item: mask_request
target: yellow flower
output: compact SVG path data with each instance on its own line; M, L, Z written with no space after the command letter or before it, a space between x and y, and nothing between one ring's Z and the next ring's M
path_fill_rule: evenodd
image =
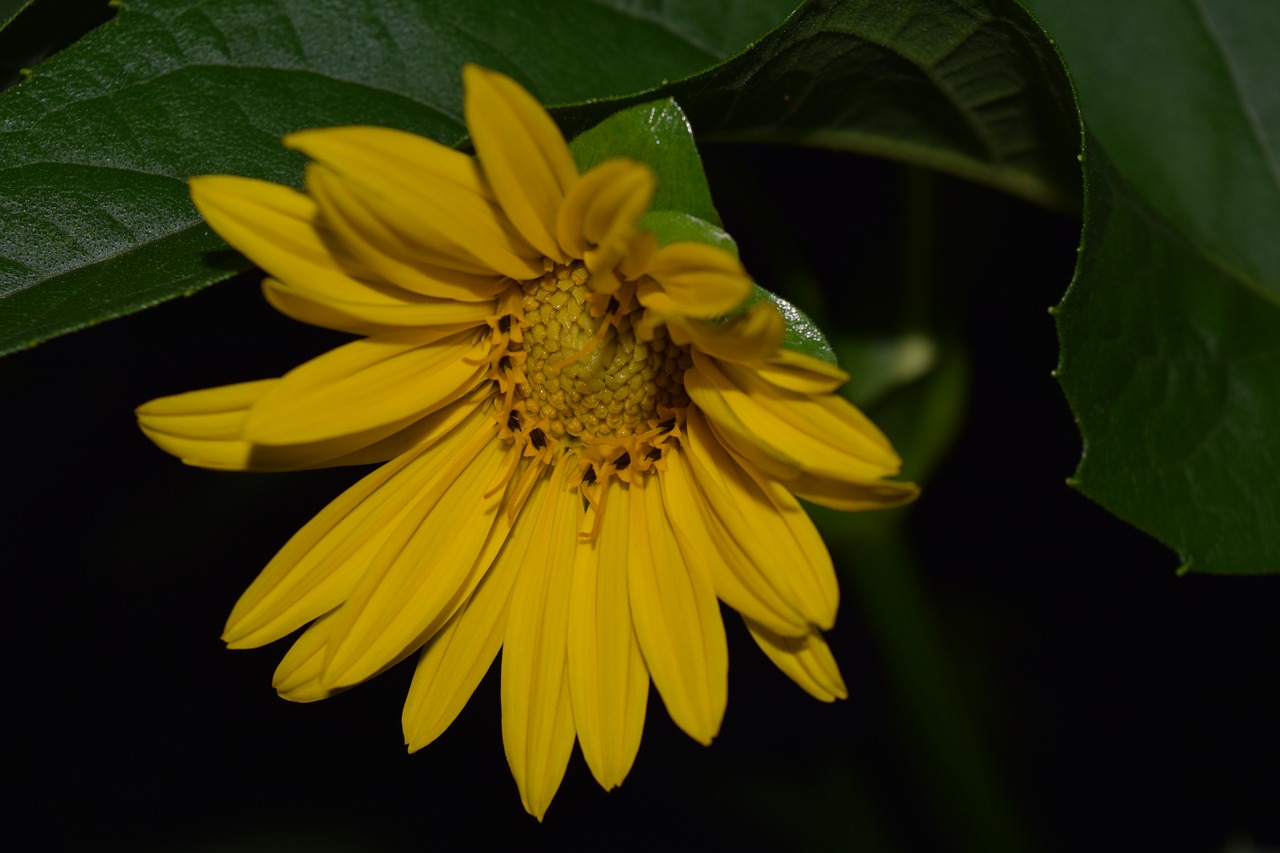
M638 750L651 678L675 724L704 745L717 734L727 701L727 650L718 599L738 611L763 652L804 689L825 702L847 693L821 632L835 622L838 592L830 557L795 496L846 511L897 505L915 496L915 486L889 481L901 463L882 433L834 391L848 376L828 364L781 348L783 322L767 300L723 319L749 298L752 282L731 253L699 242L660 243L636 225L655 193L651 169L627 159L608 160L580 175L558 128L532 96L506 76L471 65L464 70L465 116L477 159L406 132L374 127L341 127L291 134L284 143L309 157L305 192L242 177L210 176L191 180L192 198L212 228L269 274L263 290L272 305L293 318L362 336L277 378L154 399L137 410L142 429L158 446L195 466L268 471L383 462L298 531L241 597L223 635L230 648L259 647L306 627L275 672L274 686L285 699L313 702L355 685L419 651L402 723L409 750L419 750L449 727L501 649L502 726L506 753L526 809L541 819L561 780L576 738L595 778L608 790L624 781Z

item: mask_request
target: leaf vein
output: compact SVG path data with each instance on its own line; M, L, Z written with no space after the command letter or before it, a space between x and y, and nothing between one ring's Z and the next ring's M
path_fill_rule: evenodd
M1245 93L1239 70L1232 64L1232 52L1228 50L1221 37L1214 27L1208 12L1203 5L1203 0L1188 0L1200 19L1214 47L1219 53L1242 114L1250 130L1252 141L1256 144L1269 172L1272 181L1280 190L1280 165L1273 150L1267 143L1266 135L1257 114Z

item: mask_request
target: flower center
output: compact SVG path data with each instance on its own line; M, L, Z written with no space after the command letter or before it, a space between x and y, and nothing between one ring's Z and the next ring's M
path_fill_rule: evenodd
M527 357L524 367L525 382L516 385L516 398L524 401L525 416L546 423L550 434L561 440L628 444L626 439L649 430L660 409L684 408L690 403L683 386L683 373L692 365L687 349L670 342L663 327L656 328L652 340L639 341L631 322L639 313L593 317L590 309L590 276L581 261L566 265L557 265L539 279L522 282L522 310L527 324L521 345Z

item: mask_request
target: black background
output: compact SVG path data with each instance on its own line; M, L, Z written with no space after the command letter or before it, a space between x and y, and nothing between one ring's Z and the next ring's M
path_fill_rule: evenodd
M531 848L599 845L619 849L715 842L753 849L990 850L950 808L936 776L970 769L927 754L929 742L902 706L894 671L864 617L877 603L846 596L832 641L852 697L830 706L814 702L777 673L730 618L730 706L717 743L703 749L676 730L653 694L639 759L622 789L604 794L577 753L543 825L524 814L502 753L495 668L447 735L415 756L404 754L398 717L412 667L404 664L349 693L306 707L276 699L268 682L284 647L227 652L217 638L235 598L287 537L360 473L224 474L187 468L152 447L133 426L132 407L154 396L278 374L337 343L339 336L289 321L265 307L252 274L0 361L5 466L0 533L6 582L7 732L0 761L10 781L5 826L25 850L109 840L140 850L420 850L515 843ZM908 541L957 706L992 773L1011 821L1004 849L1212 851L1238 844L1280 845L1276 662L1278 579L1175 576L1176 556L1064 486L1081 451L1068 408L1051 377L1057 342L1047 308L1062 296L1074 262L1079 223L965 183L934 181L934 315L962 343L973 365L968 409L955 445L909 514ZM782 230L809 265L838 321L855 331L875 319L840 314L892 290L908 261L901 235L907 173L899 167L839 154L712 145L705 149L713 190L750 269L765 280ZM847 554L836 554L842 573L859 571Z

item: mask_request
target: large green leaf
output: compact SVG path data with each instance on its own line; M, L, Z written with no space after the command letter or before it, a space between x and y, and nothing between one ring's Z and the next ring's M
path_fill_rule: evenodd
M359 122L398 126L453 144L466 133L461 120L460 67L469 60L516 74L546 100L565 102L625 94L698 71L759 36L784 16L789 2L720 2L674 20L661 17L657 2L604 4L580 0L528 3L494 0L445 0L431 4L408 0L183 0L130 0L114 21L38 68L33 77L0 100L0 352L15 350L57 334L128 312L226 277L240 262L205 257L223 246L200 221L186 196L186 177L223 171L298 185L303 160L279 146L280 135L305 127ZM630 47L627 62L615 62L620 43ZM729 16L731 27L718 26L716 14Z
M302 161L279 146L278 137L299 128L361 122L398 126L452 143L461 139L459 67L473 60L513 74L548 104L579 105L556 112L569 129L582 130L622 106L675 94L698 130L712 138L790 141L890 155L974 177L1050 204L1070 207L1076 192L1069 90L1045 40L1013 0L812 0L742 55L723 61L786 17L790 0L742 0L681 4L650 0L558 0L539 4L514 0L130 0L116 20L37 68L33 78L0 97L0 352L10 351L223 279L242 261L216 251L221 244L202 226L185 196L186 177L224 171L297 185Z
M1280 3L1233 0L1193 4L1115 4L1107 10L1107 38L1099 39L1087 5L1063 0L1027 0L1060 44L1078 86L1082 110L1091 134L1085 238L1077 274L1058 315L1062 350L1060 380L1080 425L1086 452L1073 481L1082 492L1177 550L1187 570L1227 573L1280 572L1280 160Z
M1280 307L1207 256L1121 177L1100 147L1091 147L1087 170L1089 199L1087 229L1076 279L1057 313L1063 352L1058 374L1086 441L1084 457L1073 481L1084 493L1177 550L1186 569L1210 572L1280 572Z
M700 135L713 139L796 143L854 151L920 164L986 183L1032 201L1069 212L1079 210L1078 129L1071 91L1058 59L1037 25L1016 3L985 0L826 0L810 3L757 48L673 92L693 118Z

